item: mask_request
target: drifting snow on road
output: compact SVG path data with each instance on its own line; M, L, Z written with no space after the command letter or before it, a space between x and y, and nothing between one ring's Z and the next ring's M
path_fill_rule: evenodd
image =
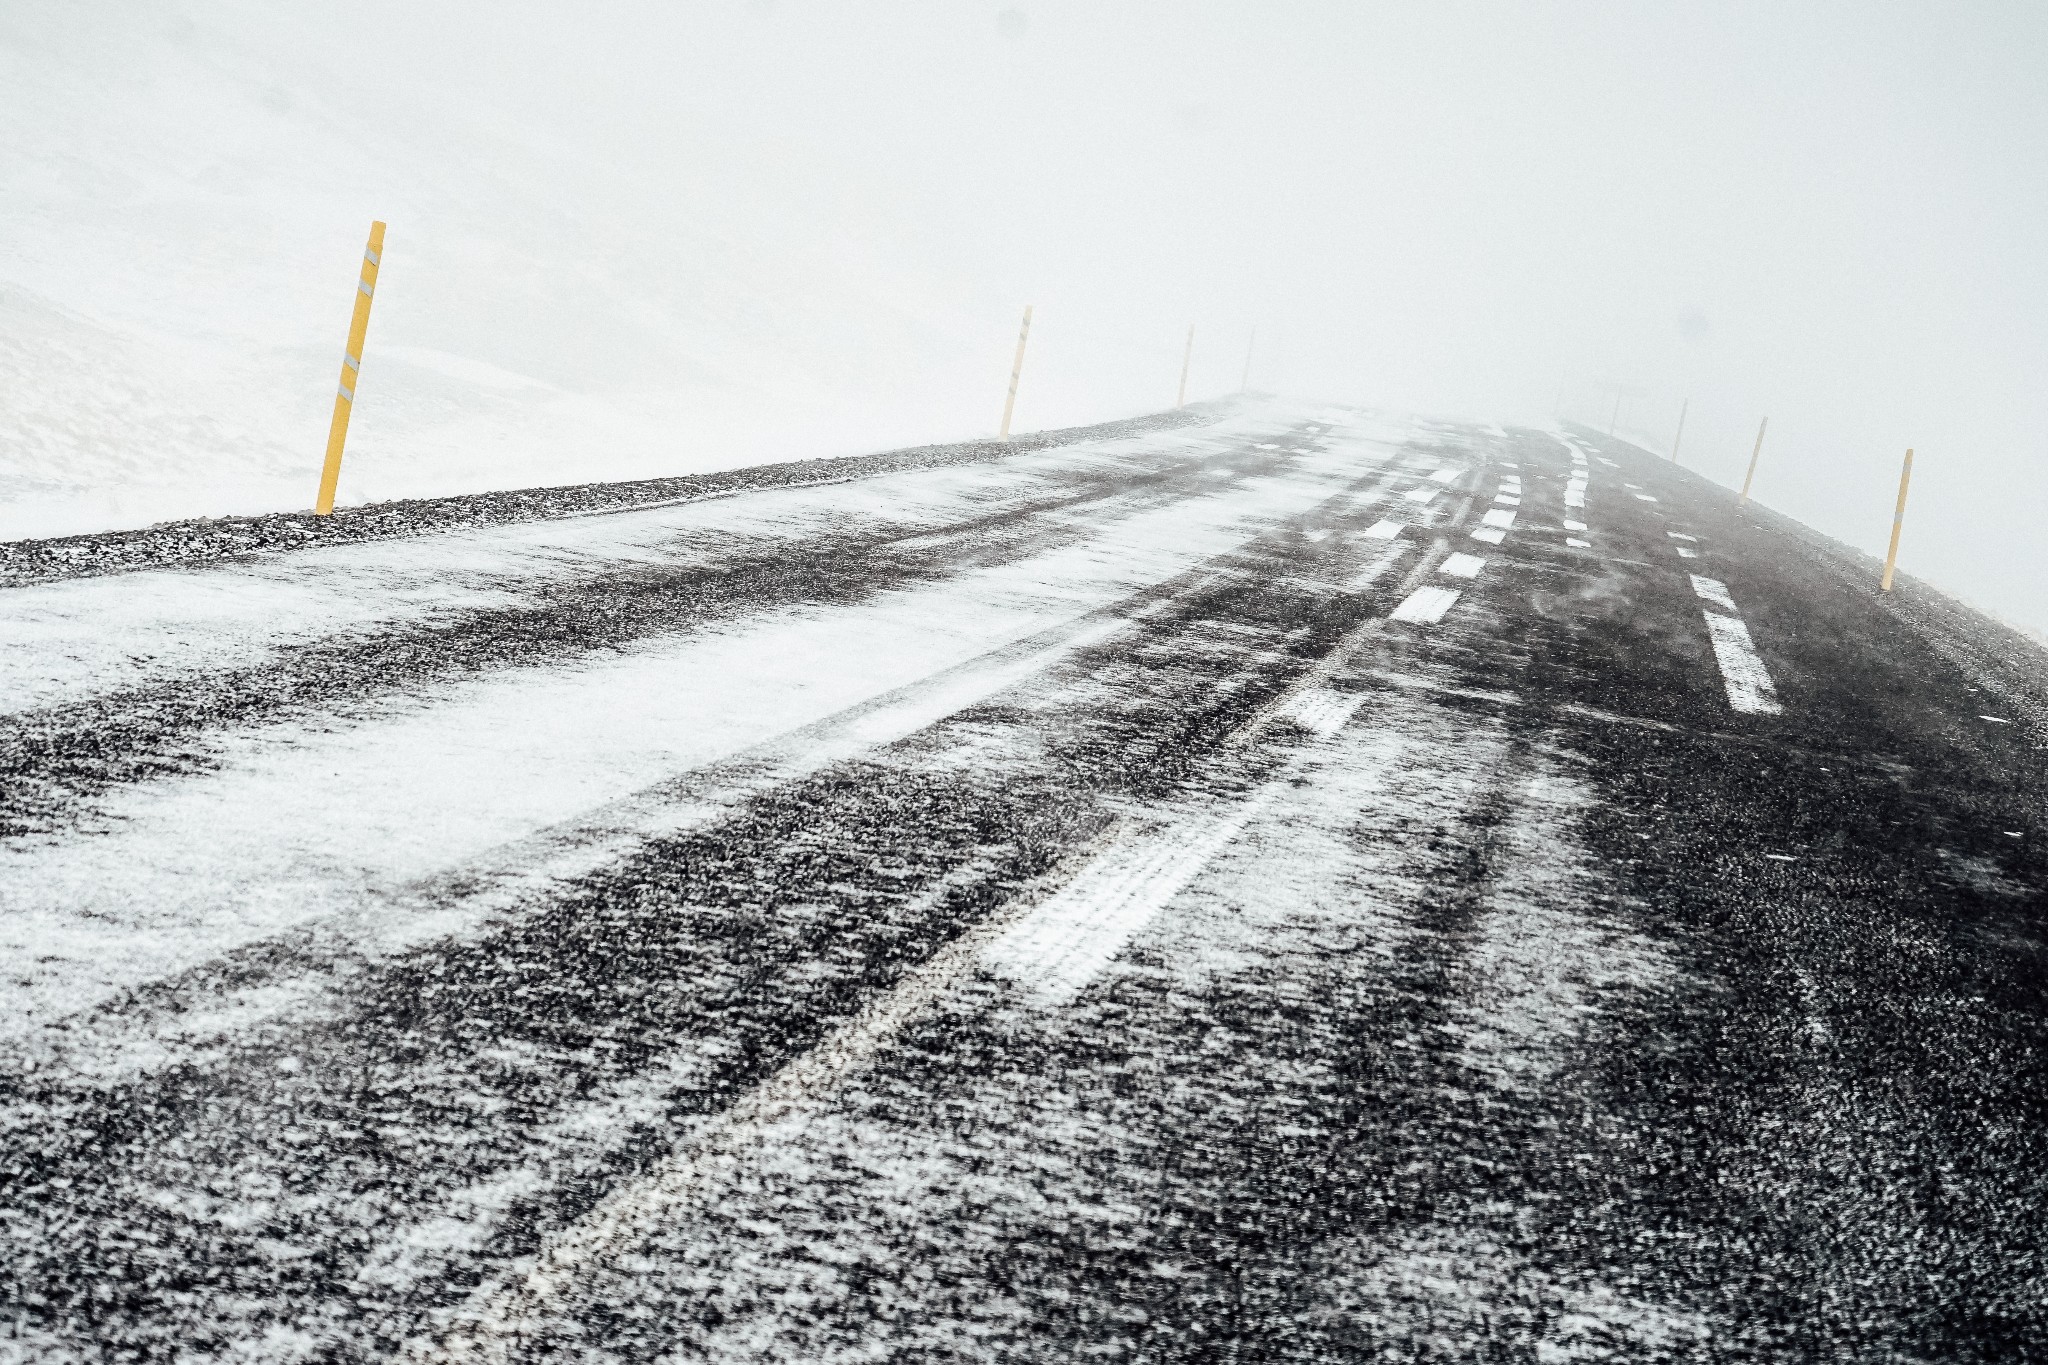
M2023 645L1927 596L1876 600L1853 559L1630 448L1601 438L1249 403L1199 423L831 483L33 583L0 589L0 1135L0 1356L30 1360L690 1360L2015 1359L2048 1348L2037 1257L2048 1199L2041 966L2041 689Z

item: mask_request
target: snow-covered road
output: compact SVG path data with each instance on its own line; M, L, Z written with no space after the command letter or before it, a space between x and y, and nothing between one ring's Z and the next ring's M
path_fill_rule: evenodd
M1854 560L1631 448L1596 437L1250 403L1203 424L815 486L0 589L1 1359L781 1361L2018 1358L2048 1343L2038 1250L2048 1193L2040 658L1928 594L1875 599Z

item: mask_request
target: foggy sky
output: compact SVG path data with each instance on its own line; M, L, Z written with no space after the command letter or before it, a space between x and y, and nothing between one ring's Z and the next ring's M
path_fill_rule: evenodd
M2035 530L2048 515L2040 454L2048 332L2041 226L2048 220L2048 17L2038 5L1895 4L817 3L371 3L269 15L270 55L303 39L306 65L280 69L281 98L318 101L379 146L393 183L434 184L451 145L494 147L494 177L636 236L677 298L707 285L695 234L714 233L763 277L793 259L824 330L795 364L833 370L836 262L916 323L925 345L959 353L947 370L907 343L882 404L902 419L848 419L854 439L913 431L927 392L940 440L972 409L992 429L1018 310L1038 309L1020 427L1158 408L1171 401L1184 328L1196 325L1195 394L1234 390L1253 326L1255 387L1488 420L1548 421L1556 409L1606 428L1614 384L1632 388L1621 432L1667 452L1681 399L1691 399L1683 459L1725 483L1737 481L1759 418L1770 415L1759 499L1865 548L1881 549L1902 450L1919 452L1902 567L2035 629L2048 629L2048 553ZM348 170L334 241L347 242L391 200L376 171ZM248 7L184 5L202 31ZM848 331L844 353L876 366L876 343ZM134 45L108 34L109 63Z

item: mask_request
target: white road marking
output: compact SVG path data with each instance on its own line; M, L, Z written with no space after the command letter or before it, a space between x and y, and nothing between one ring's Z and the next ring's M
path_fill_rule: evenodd
M578 1221L549 1238L522 1270L481 1287L457 1310L440 1338L417 1337L395 1356L404 1362L509 1361L577 1289L591 1269L631 1251L700 1191L703 1180L718 1158L749 1151L769 1127L837 1089L862 1070L905 1026L983 964L1014 980L1042 1004L1058 1006L1084 986L1287 785L1301 765L1294 763L1249 797L1222 811L1190 814L1162 829L1124 832L1049 898L970 928L820 1043L699 1127L680 1147L642 1176L616 1188Z
M1458 591L1433 587L1415 589L1390 615L1390 619L1425 624L1436 624L1462 595Z
M1586 540L1568 537L1565 542L1568 546L1576 548L1591 548L1591 543Z
M1496 495L1493 501L1497 504L1519 508L1521 500L1518 496L1502 493Z
M1329 529L1320 529L1315 531L1307 532L1304 537L1311 541L1319 542L1329 537L1331 533Z
M1192 819L1107 851L1084 867L1068 884L1028 912L983 951L982 961L1023 988L1042 1005L1057 1006L1073 998L1121 952L1126 943L1242 831L1284 784L1275 781L1222 814Z
M1564 529L1571 531L1584 531L1588 530L1588 525L1582 522L1568 519L1563 522Z
M1980 714L1980 719L2002 724L2008 724L2012 723L2009 719Z
M1356 591L1364 589L1386 572L1395 562L1404 557L1409 547L1407 543L1397 541L1384 552L1372 563L1345 583L1345 589Z
M1278 444L1262 443L1257 445L1253 448L1261 450L1277 450L1281 448Z
M1280 714L1323 737L1333 736L1345 725L1364 701L1364 694L1339 692L1326 688L1316 688L1305 691L1294 699Z
M1698 559L1698 552L1692 549L1680 546L1682 547L1675 547L1677 554L1681 557L1689 559Z
M1604 457L1600 457L1599 462L1610 468L1618 469L1619 465L1615 462Z
M1399 537L1403 524L1384 519L1377 522L1365 532L1367 536L1380 539L1394 539Z
M1638 500L1649 502L1656 502L1660 500L1650 495L1642 493L1635 493L1633 496Z
M1460 477L1463 471L1450 469L1444 469L1433 472L1429 477L1436 482L1447 484L1453 482Z
M1763 855L1767 859L1790 862L1799 860L1794 856L1768 853Z
M1476 578L1486 561L1476 556L1462 553L1453 553L1447 557L1440 567L1441 572L1450 575L1469 579Z
M1731 707L1737 711L1755 714L1779 714L1782 710L1771 678L1741 618L1703 611Z
M1517 514L1512 510L1501 508L1487 510L1482 519L1484 525L1506 529L1512 527Z
M1697 596L1719 610L1702 610L1731 707L1737 711L1755 714L1779 714L1782 710L1772 680L1724 583L1698 575L1689 575Z
M1691 535L1686 534L1673 531L1667 531L1666 535L1673 539L1696 543L1697 538Z
M1404 496L1407 500L1419 503L1428 503L1442 491L1440 487L1429 487L1425 486L1409 490Z
M1701 598L1723 608L1731 614L1739 614L1724 583L1714 579L1697 575L1689 575L1691 584L1696 594Z
M1504 541L1504 531L1497 527L1482 526L1471 533L1471 538L1490 544L1498 545Z

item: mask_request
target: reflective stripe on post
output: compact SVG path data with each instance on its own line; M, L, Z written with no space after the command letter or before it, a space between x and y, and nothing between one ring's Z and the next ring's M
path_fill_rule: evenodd
M346 435L355 395L367 326L379 268L386 224L373 222L364 256L333 414L315 508L316 515L331 515L340 471Z

